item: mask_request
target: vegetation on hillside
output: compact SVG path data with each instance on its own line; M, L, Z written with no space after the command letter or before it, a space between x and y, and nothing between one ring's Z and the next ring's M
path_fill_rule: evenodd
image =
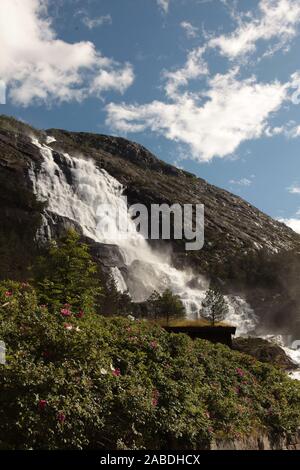
M161 328L146 321L135 321L125 318L106 318L92 312L87 313L70 305L53 311L38 303L36 291L29 285L7 282L0 286L0 338L5 341L7 350L7 365L0 365L0 448L20 449L95 448L111 449L140 448L171 449L180 448L193 449L206 447L213 437L238 437L262 430L274 435L294 433L300 423L300 384L289 379L285 374L269 365L263 364L248 356L232 351L225 346L212 344L203 340L192 340L185 335L169 334Z
M192 340L186 335L168 333L157 324L125 317L108 318L100 315L97 301L101 284L87 248L74 233L70 233L57 245L50 245L47 257L40 260L35 270L34 287L27 283L5 281L0 284L0 338L6 344L6 364L0 364L0 449L206 449L213 438L238 438L258 432L263 432L273 436L287 436L295 433L300 424L300 383L292 380L282 371L222 345L215 345L203 340ZM174 307L173 298L167 293L158 298L168 306L167 311Z

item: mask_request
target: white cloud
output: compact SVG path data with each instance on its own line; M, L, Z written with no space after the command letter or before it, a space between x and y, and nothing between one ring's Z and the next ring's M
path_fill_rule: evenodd
M198 35L198 28L192 25L190 22L186 21L182 21L180 24L181 28L183 29L187 37L193 39L191 38L196 38Z
M274 113L285 103L297 104L300 100L300 72L292 73L289 81L284 83L274 80L268 83L257 81L256 77L241 78L240 68L234 67L226 73L210 77L207 63L204 57L210 48L220 48L222 53L232 58L255 49L257 40L275 38L280 41L287 41L296 34L298 22L300 22L300 3L293 0L261 0L259 4L260 16L256 18L249 14L244 16L235 32L231 35L207 40L206 45L191 50L188 54L186 62L182 67L174 71L164 71L163 76L165 80L165 100L157 100L144 104L110 103L107 107L107 124L119 131L127 133L150 130L171 140L188 146L191 151L191 157L200 161L209 161L215 157L225 157L233 154L243 142L263 136L269 137L282 134L290 138L300 137L300 127L291 122L278 127L271 127L269 122ZM187 91L191 80L197 80L198 91Z
M129 86L133 83L134 79L134 74L131 65L127 63L119 70L101 70L97 76L96 76L91 84L91 92L95 92L96 94L100 94L105 91L114 90L119 92L124 93Z
M295 72L285 84L274 80L268 83L257 81L256 77L241 78L240 70L237 66L227 72L210 77L205 55L211 48L218 48L222 54L234 59L248 52L254 51L259 40L269 41L274 39L277 44L285 44L297 34L297 28L300 21L300 2L295 0L259 0L259 15L248 13L239 16L236 11L232 9L232 18L239 22L236 30L231 34L208 39L204 46L195 48L188 53L185 64L176 70L162 72L165 83L165 100L157 100L144 104L110 103L107 107L107 123L117 131L128 133L150 130L171 140L185 145L190 148L192 158L201 161L209 161L215 157L225 157L233 154L242 142L264 136L284 135L293 138L300 136L300 127L290 122L281 126L271 127L269 122L274 113L285 103L300 104L300 72ZM197 81L198 92L188 90L191 80ZM185 30L190 30L191 23L185 22L180 24Z
M298 26L300 22L300 4L299 0L261 0L259 3L259 15L255 16L251 13L249 13L243 17L238 18L240 24L232 34L225 34L210 40L209 46L219 48L221 53L231 59L237 58L247 53L255 51L257 41L269 41L274 39L282 45L286 45L291 39L295 37L298 31ZM276 50L273 45L272 49Z
M287 136L291 138L296 138L300 137L300 126L298 125L294 127L289 130Z
M35 101L50 103L55 100L59 102L84 99L92 92L111 89L122 92L133 82L133 72L129 64L122 65L109 58L102 56L91 42L83 41L71 44L57 38L50 19L47 15L47 0L0 0L0 45L1 49L0 62L0 76L7 83L10 97L14 103L26 106Z
M187 56L187 60L183 67L171 72L164 72L164 78L166 79L166 83L165 90L168 97L172 98L176 98L178 94L180 87L187 86L190 80L194 80L209 73L207 65L203 58L204 48L200 47L192 50Z
M208 88L198 95L190 93L178 94L176 86L170 89L170 84L179 84L180 80L169 81L166 86L166 94L172 98L172 102L154 101L148 104L141 105L135 104L130 105L110 103L107 107L107 124L122 132L140 132L149 129L154 132L163 135L168 139L188 145L192 153L191 157L201 161L208 161L217 156L224 157L233 153L241 143L247 140L260 137L263 133L270 115L279 108L287 98L287 90L288 84L282 84L276 81L269 83L258 83L254 77L244 80L238 80L238 70L235 69L224 75L219 74L208 80Z
M283 223L289 227L296 232L300 234L300 219L295 218L291 218L289 219L279 219L279 221Z
M6 104L6 84L3 79L2 81L0 78L0 104Z
M254 182L250 179L245 177L238 180L233 180L235 179L230 180L229 183L234 185L241 186L245 186L245 187L249 186Z
M88 27L89 29L93 29L103 25L106 24L112 24L112 18L110 14L106 14L108 15L98 16L100 17L90 18L89 16L85 15L82 17L82 21L84 25Z
M296 184L294 184L288 188L287 189L290 194L300 194L300 186Z
M286 138L290 139L294 139L300 137L300 126L295 123L296 122L292 120L280 126L275 126L273 127L269 126L265 129L265 133L266 137L271 137L280 135L284 135Z
M286 127L284 126L278 126L272 127L268 126L265 130L265 133L266 137L271 137L283 134L287 133L286 132Z
M156 0L158 5L165 14L167 14L168 13L170 0Z

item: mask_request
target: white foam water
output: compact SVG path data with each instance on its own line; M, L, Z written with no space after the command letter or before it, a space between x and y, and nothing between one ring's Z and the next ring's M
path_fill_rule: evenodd
M283 348L286 353L298 367L298 369L294 370L289 372L289 376L294 379L296 380L300 380L300 349L297 349L297 350L287 347L283 347Z
M229 311L227 315L226 320L229 324L237 325L237 336L245 336L250 332L254 331L257 324L258 320L253 310L250 306L246 301L246 300L239 296L234 296L226 296L227 304L228 302Z
M72 220L79 224L84 234L97 242L118 245L123 255L130 275L126 281L117 267L112 270L118 288L123 292L127 286L134 301L143 301L155 290L161 292L168 288L175 294L179 295L184 305L189 318L197 318L208 286L208 281L203 277L195 274L190 270L180 270L172 266L169 254L152 249L143 236L137 232L136 227L129 213L126 201L122 196L124 189L120 183L103 169L98 168L93 160L89 158L71 156L66 153L56 155L50 147L51 139L47 139L47 144L42 144L34 138L33 143L39 148L43 159L40 170L30 172L30 177L38 199L42 201L47 201L47 214L53 213ZM229 314L226 320L237 326L237 334L245 334L253 329L256 323L256 318L253 311L245 301L239 297L228 296ZM127 226L129 233L127 237L120 236L120 218L122 227ZM108 205L112 209L99 213L99 206ZM47 215L44 219L43 231L48 236L47 223ZM119 219L114 218L115 213L119 213ZM102 223L105 216L107 224Z
M112 267L111 269L111 273L115 282L116 286L116 288L119 292L123 293L127 290L127 286L123 276L122 275L118 267Z
M282 348L290 359L294 362L294 364L298 366L298 368L294 370L288 372L288 375L292 378L298 380L300 380L300 348L294 350L291 346L291 341L290 336L284 335L269 335L271 334L262 336L264 340L265 339L276 344Z

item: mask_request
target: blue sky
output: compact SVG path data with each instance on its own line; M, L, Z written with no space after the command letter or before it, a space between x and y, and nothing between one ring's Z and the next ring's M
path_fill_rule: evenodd
M283 219L300 232L300 2L295 0L44 0L0 0L0 78L7 86L6 104L0 105L0 112L14 116L40 128L55 127L125 136L144 145L162 159L192 172L214 184L238 194L273 217Z

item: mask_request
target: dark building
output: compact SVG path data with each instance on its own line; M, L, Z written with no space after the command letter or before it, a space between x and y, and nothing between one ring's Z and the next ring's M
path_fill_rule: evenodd
M166 331L174 333L184 333L188 335L193 339L198 338L204 339L210 341L214 343L221 343L226 345L232 348L232 336L235 335L236 327L228 326L217 326L181 325L177 326L167 325L162 326Z

